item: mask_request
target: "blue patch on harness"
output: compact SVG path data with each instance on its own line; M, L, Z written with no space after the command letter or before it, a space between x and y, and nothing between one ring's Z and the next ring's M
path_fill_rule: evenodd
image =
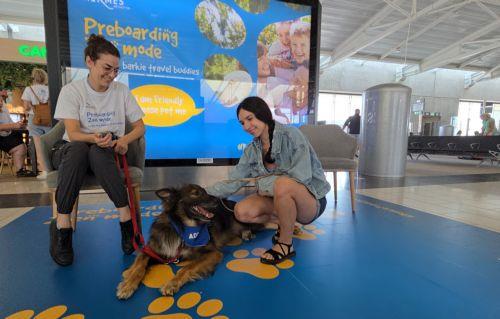
M210 234L208 230L208 224L204 224L197 226L191 227L193 226L180 226L176 223L171 220L171 224L174 228L178 235L182 238L183 242L186 246L193 247L199 247L206 246L210 240Z

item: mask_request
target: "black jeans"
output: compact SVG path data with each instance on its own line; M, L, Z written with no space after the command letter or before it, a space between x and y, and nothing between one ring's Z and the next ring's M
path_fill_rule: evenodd
M123 179L115 161L114 152L113 148L102 148L94 144L88 144L84 142L71 142L64 145L58 152L62 152L61 162L58 168L58 186L56 192L57 213L68 214L71 212L88 171L91 170L95 175L98 181L113 202L116 208L128 206L128 197Z

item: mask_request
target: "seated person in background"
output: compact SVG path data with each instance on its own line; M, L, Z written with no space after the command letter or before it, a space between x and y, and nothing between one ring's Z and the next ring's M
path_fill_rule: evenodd
M131 219L128 197L125 186L115 159L115 153L126 154L129 144L144 135L145 130L142 118L144 114L133 96L125 85L114 80L119 73L120 53L114 45L103 37L92 34L89 38L84 52L85 62L89 70L88 76L84 79L72 82L64 86L60 93L54 117L63 121L66 129L63 139L67 142L58 152L62 152L61 162L58 168L58 185L56 193L57 218L52 220L50 227L50 253L54 261L61 266L70 265L73 261L72 234L70 215L88 170L92 171L103 188L113 202L120 215L121 247L125 254L134 253L133 240L133 227ZM132 130L125 135L125 122L131 123Z
M47 84L48 78L47 74L43 69L37 68L32 69L32 86L26 87L22 95L22 98L25 110L29 114L28 119L28 128L30 136L32 136L35 147L36 153L39 154L42 152L40 136L47 133L52 128L47 126L36 125L33 123L34 113L33 106L42 103L46 103L49 99L49 92ZM46 169L43 165L42 161L38 161L38 167L41 172L37 177L39 179L45 179L47 175Z
M4 102L2 98L0 98L0 149L5 152L9 153L12 157L17 177L33 177L37 175L32 172L28 171L24 168L24 164L27 152L27 148L22 139L22 135L18 132L11 130L24 129L24 124L22 121L18 122L13 122L10 116L10 114L6 106L4 106Z
M229 173L229 181L219 182L207 188L207 192L213 196L224 197L229 196L253 180L257 187L257 193L250 195L236 204L234 211L236 217L240 222L265 224L271 222L278 223L278 230L273 237L273 246L261 256L261 262L267 264L277 264L295 255L292 240L294 225L296 221L302 224L309 224L318 218L323 212L326 206L326 196L330 188L318 158L307 139L298 128L291 126L284 126L274 121L269 108L265 101L258 97L248 97L240 103L237 109L237 117L243 129L254 137L253 141L246 147L243 154L238 163Z
M497 135L497 130L495 122L495 118L494 120L489 113L484 113L480 115L482 122L482 124L481 135L486 136L490 136Z

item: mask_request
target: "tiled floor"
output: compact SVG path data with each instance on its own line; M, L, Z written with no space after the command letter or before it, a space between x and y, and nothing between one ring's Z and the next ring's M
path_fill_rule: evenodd
M408 187L384 188L360 189L358 193L407 207L412 208L486 229L492 230L500 233L500 182L485 182L481 183L466 183L443 185L412 186Z

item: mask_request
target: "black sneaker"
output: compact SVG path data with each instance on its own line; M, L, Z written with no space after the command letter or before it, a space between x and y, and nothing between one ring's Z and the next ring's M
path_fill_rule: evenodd
M17 171L16 176L19 177L36 177L37 175L37 174L31 171L29 171L23 168L21 168L21 169Z
M61 266L66 266L71 265L73 261L72 236L73 231L72 228L67 228L57 229L57 224L56 219L52 219L50 226L50 254L54 261Z
M124 222L120 222L121 236L122 236L121 243L122 249L125 254L128 255L132 254L134 252L133 239L134 235L133 226L132 220L131 220Z

